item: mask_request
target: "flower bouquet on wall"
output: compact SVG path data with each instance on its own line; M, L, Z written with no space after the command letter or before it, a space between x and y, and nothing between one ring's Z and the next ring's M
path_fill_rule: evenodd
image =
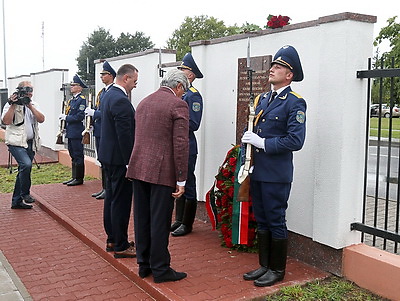
M265 28L277 29L275 28L281 28L289 24L290 19L288 16L284 16L280 15L276 16L270 14L267 18L267 26L266 24Z
M220 167L218 173L215 177L215 181L212 187L208 192L206 196L206 206L208 214L214 230L216 229L220 230L220 236L222 241L222 245L232 249L249 252L256 252L256 224L251 204L251 199L247 202L238 202L237 197L240 185L237 181L237 177L238 171L241 165L241 149L238 144L228 151L224 161Z

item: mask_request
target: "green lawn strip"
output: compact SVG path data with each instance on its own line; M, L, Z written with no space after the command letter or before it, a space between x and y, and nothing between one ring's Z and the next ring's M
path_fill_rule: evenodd
M389 130L390 120L392 120L392 138L399 139L400 139L400 118L382 118L381 121L381 137L388 138L389 136ZM378 135L379 118L370 118L370 136L377 137Z
M303 286L296 285L288 287L284 287L278 292L273 295L266 296L266 301L305 301L316 300L342 301L346 300L357 301L382 301L389 300L373 294L366 290L359 287L355 284L347 280L334 276L332 276L324 280L311 282Z
M59 163L51 163L49 164L39 164L37 169L37 165L33 164L32 168L31 177L32 185L61 183L71 177L71 168L63 165ZM17 166L12 166L12 173L10 173L10 169L6 168L0 168L0 176L2 180L0 183L0 193L8 193L13 192L16 177L18 168ZM96 178L90 176L85 176L85 180L92 180Z

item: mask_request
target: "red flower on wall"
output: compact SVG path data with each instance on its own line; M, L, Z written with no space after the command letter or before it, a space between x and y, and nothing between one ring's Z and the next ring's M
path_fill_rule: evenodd
M265 28L270 28L274 29L277 28L281 28L289 24L290 18L287 16L278 15L278 16L269 15L267 18L267 26L266 24Z

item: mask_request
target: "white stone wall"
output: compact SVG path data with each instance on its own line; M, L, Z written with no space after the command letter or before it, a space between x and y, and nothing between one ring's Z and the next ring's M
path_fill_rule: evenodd
M292 84L292 88L306 99L308 107L307 114L307 136L304 148L295 154L295 172L287 217L289 230L335 248L340 248L359 241L359 233L350 231L350 223L361 220L363 188L366 102L366 82L356 78L356 70L367 69L367 59L373 55L373 24L351 20L335 21L289 31L284 31L250 38L251 48L251 56L274 55L279 48L286 44L292 45L298 50L305 75L303 82ZM211 185L218 166L224 158L226 152L235 141L235 132L237 85L237 59L246 57L247 37L222 43L192 45L192 52L205 77L195 83L203 95L205 102L205 113L200 132L197 136L200 142L200 158L197 169L200 197L203 197Z
M46 71L30 74L9 79L8 85L9 89L9 94L13 93L15 89L21 81L25 81L26 80L31 81L34 88L33 95L33 100L38 103L40 110L45 114L45 121L39 125L39 129L42 145L54 150L60 149L60 146L56 145L56 137L59 127L59 123L58 116L60 116L63 97L63 93L60 89L65 82L68 81L68 69L52 69Z
M193 84L202 94L204 101L204 110L202 124L196 135L199 143L199 154L196 172L198 187L199 200L204 201L206 193L210 188L228 149L235 143L238 59L247 56L247 37L250 36L251 56L274 55L281 46L288 44L293 45L299 52L305 76L302 82L292 84L292 88L307 100L307 134L305 147L294 155L295 172L287 217L290 230L332 247L339 248L359 242L359 233L350 231L350 223L361 220L363 190L365 118L367 109L366 80L356 79L356 71L367 69L367 59L373 55L373 23L347 14L341 14L304 23L289 25L282 29L264 31L257 34L246 34L204 42L200 41L192 43L192 52L197 64L204 75L204 79L197 79ZM59 89L62 83L62 73L67 78L65 71L51 71L28 75L35 87L35 96L46 116L46 121L41 127L43 145L56 150L55 138L58 128L58 118L61 108L62 93ZM157 48L140 53L107 59L116 71L123 63L131 63L139 69L138 87L132 91L132 103L136 107L140 100L159 88L160 79L158 75L159 53ZM163 69L175 68L175 52L163 49L162 64L168 64ZM8 87L15 87L22 78L10 79ZM103 87L100 76L96 76L96 92ZM102 63L99 59L96 63L96 74L100 74Z

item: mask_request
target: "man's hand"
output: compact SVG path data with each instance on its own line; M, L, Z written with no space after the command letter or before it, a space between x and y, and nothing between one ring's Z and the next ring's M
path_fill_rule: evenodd
M11 105L18 101L17 95L18 94L14 93L9 97L8 102L10 105Z
M86 107L85 111L85 115L88 116L93 116L95 111L95 110L89 107Z
M265 150L265 146L264 141L265 143L265 138L262 138L253 132L251 131L246 131L243 136L241 141L243 142L241 143L248 143L258 148Z
M184 194L185 190L185 186L182 186L176 185L176 189L174 193L172 193L172 195L174 198L178 198L182 196Z

